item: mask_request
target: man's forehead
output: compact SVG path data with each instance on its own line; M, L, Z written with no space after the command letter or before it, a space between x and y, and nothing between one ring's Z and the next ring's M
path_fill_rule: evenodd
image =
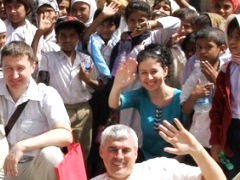
M129 148L134 147L134 142L132 137L130 137L126 139L115 139L111 137L107 137L109 138L106 138L105 142L105 146L110 147L110 146L113 147L118 147L122 146L123 147L127 147Z

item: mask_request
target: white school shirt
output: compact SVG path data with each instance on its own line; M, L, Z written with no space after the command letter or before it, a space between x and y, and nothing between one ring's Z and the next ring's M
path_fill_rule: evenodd
M65 104L75 104L80 103L87 102L92 96L85 82L79 79L80 66L86 58L90 58L91 60L91 57L78 51L76 51L76 59L74 60L74 64L72 65L68 59L67 55L62 51L57 51L59 52L51 52L43 53L42 55L42 59L39 67L39 71L48 71L50 75L50 80L49 85L53 87L58 91L62 98Z
M60 96L54 88L45 85L41 83L37 84L31 77L28 89L20 97L17 102L14 102L7 88L6 84L4 80L0 80L0 112L3 119L5 125L6 125L19 104L21 104L29 99L29 101L7 137L10 148L18 142L33 137L37 136L51 130L54 125L60 122L68 122L70 125L69 117L66 110L62 100ZM23 156L20 161L21 162L31 159L35 156L37 151L28 151L30 152L25 152Z
M32 41L34 36L37 29L35 26L26 19L25 21L26 23L24 25L20 26L15 29L12 26L11 22L8 19L4 21L6 25L7 31L5 44L8 44L9 42L16 41L22 41L26 43L31 46Z
M181 163L180 164L177 160L164 157L160 157L162 158L156 158L145 161L141 163L138 163L134 165L134 169L130 176L127 180L178 180L199 180L202 178L202 174L200 168L198 167L191 166ZM108 177L106 173L105 173L91 179L92 180L112 180L112 179Z

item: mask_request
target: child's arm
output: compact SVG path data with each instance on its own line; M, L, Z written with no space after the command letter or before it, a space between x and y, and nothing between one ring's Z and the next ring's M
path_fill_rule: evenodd
M95 32L99 24L100 24L107 18L114 15L118 12L118 8L119 9L117 4L113 2L111 2L108 6L106 2L104 5L104 7L102 11L91 24L84 32L82 38L82 42L85 44L87 44L89 40L89 38L91 35L91 34Z
M135 72L137 67L137 63L135 59L131 59L131 58L120 64L120 65L115 76L114 82L110 93L108 103L110 108L117 109L121 104L120 99L120 95L122 91L122 89L131 83L132 83L135 78Z

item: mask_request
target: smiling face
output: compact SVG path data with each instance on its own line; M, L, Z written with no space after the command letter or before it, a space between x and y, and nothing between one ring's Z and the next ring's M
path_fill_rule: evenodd
M82 22L85 23L89 20L90 12L90 6L87 4L83 2L76 2L72 5L71 10L71 15L76 17L77 18Z
M118 140L116 140L110 137L108 137L105 141L105 142L100 148L100 155L104 162L105 168L106 166L108 176L113 179L122 179L126 178L130 175L133 170L134 166L137 156L137 151L134 146L134 142L133 137L129 137L128 139Z
M233 7L233 3L232 5L231 1L227 0L217 0L213 6L212 9L212 11L220 15L224 18L225 18L226 20L229 15L234 13Z
M168 68L166 67L164 68L162 67L160 62L157 62L157 60L152 58L148 58L138 64L138 71L139 79L143 87L149 91L153 91L158 90L161 86L161 85L165 84L165 82L164 80L168 73Z
M74 50L75 52L75 48L78 43L79 39L79 35L75 29L73 28L67 29L69 28L66 28L59 30L59 34L57 36L57 40L62 50L68 55L72 53Z
M152 11L153 11L152 13L155 18L170 16L171 14L171 9L170 5L166 2L165 1L161 1L154 6Z
M228 38L228 45L230 52L234 55L235 55L239 56L240 54L240 33L238 28L234 28L236 29L233 29L233 31L229 33Z
M28 56L24 55L19 55L21 56L7 56L3 57L2 63L3 73L4 79L7 85L9 91L13 98L16 97L20 97L18 96L25 92L29 84L30 78L35 68L35 63L29 61Z

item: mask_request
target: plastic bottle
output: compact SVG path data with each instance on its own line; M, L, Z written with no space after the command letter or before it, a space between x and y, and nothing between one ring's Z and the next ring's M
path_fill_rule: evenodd
M195 112L201 112L199 113L209 112L209 111L211 107L210 98L209 96L207 96L197 99L196 104L195 102L194 108ZM204 85L209 82L208 81L205 76L201 71L200 62L200 60L196 60L195 64L194 65L194 69L195 77L197 78L196 81L197 82L201 83L200 84Z
M226 169L231 170L235 167L234 166L227 157L224 152L225 151L221 151L219 154L219 158L220 162Z

